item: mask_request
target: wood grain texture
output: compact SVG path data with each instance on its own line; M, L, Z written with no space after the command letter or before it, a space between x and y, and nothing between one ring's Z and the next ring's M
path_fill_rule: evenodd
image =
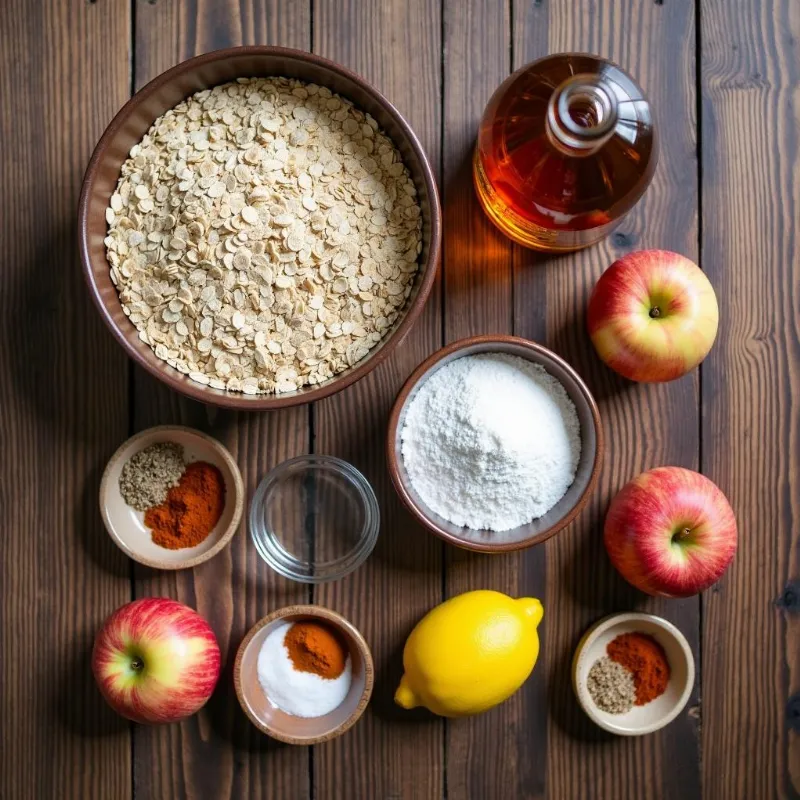
M183 797L190 798L303 798L311 796L308 750L284 746L262 735L241 712L232 685L231 670L237 647L247 630L265 614L284 605L307 601L307 588L282 579L261 560L250 539L246 512L239 531L228 548L201 567L172 575L136 568L136 596L166 595L188 603L208 619L217 634L223 654L223 673L213 698L201 713L179 725L162 728L136 728L134 742L134 778L137 798ZM206 51L242 44L274 44L309 49L311 24L309 2L195 0L180 3L140 0L136 4L135 71L137 88L177 62ZM285 459L308 451L310 440L308 407L261 413L232 413L179 398L140 370L134 371L135 429L168 422L180 422L209 432L229 448L241 468L249 502L256 487L267 471Z
M513 324L511 242L490 221L481 208L474 190L472 178L472 161L479 120L493 92L510 72L510 0L445 0L444 4L443 121L443 178L442 182L443 242L442 272L445 291L445 338L447 343L469 336L491 333L511 333Z
M0 180L5 189L0 196L0 426L0 528L4 535L0 564L0 641L3 655L0 665L0 798L130 797L130 729L102 701L89 669L93 638L106 615L131 597L127 563L104 531L97 507L100 475L106 461L127 431L127 366L124 356L101 325L85 289L77 253L75 209L84 169L97 139L119 105L126 99L128 84L129 7L124 0L93 7L79 0L30 3L13 0L0 4Z
M714 0L701 2L703 177L702 263L716 289L722 312L719 339L703 367L703 469L729 497L738 517L740 540L738 556L726 578L704 597L703 666L703 774L707 798L753 797L800 798L800 623L797 580L800 574L800 293L797 220L800 209L800 153L797 129L800 82L800 6L791 0L768 2L746 0L732 5Z
M654 106L661 137L661 158L652 187L615 234L598 246L573 256L543 257L517 247L514 254L515 333L542 341L569 361L584 378L599 402L608 449L596 494L578 521L545 545L546 573L543 662L538 666L532 682L546 682L547 731L530 744L548 751L539 784L531 783L524 796L587 798L700 797L698 719L690 709L660 734L630 740L604 734L590 722L577 705L571 686L570 661L580 635L593 621L613 611L636 609L651 610L677 623L699 657L699 600L665 601L648 598L630 588L611 568L601 543L602 521L612 493L641 471L664 463L698 468L698 378L696 373L664 386L633 385L618 378L598 361L585 331L585 306L596 279L611 262L629 250L652 247L672 249L697 259L697 180L694 75L694 4L689 0L674 0L666 5L630 0L576 4L569 0L535 3L514 1L514 68L550 52L592 51L623 65L643 85ZM544 710L530 706L528 719ZM537 593L541 589L524 585L519 588ZM698 699L697 687L690 708Z
M800 260L796 228L800 196L800 6L793 0L184 0L5 0L0 3L0 361L0 525L3 531L0 616L0 798L279 798L283 800L514 800L520 798L640 800L800 798ZM131 366L97 317L81 280L75 238L75 205L84 167L102 130L131 92L176 62L211 49L247 43L272 43L314 50L361 72L407 116L441 176L445 220L442 279L415 328L391 359L364 380L313 408L236 415L184 400ZM340 740L310 749L285 747L259 734L239 710L229 675L234 654L246 630L267 611L312 597L307 587L282 580L258 558L244 521L230 547L206 565L178 574L134 568L110 542L96 509L100 473L112 451L135 429L176 421L208 431L227 445L242 468L249 499L262 475L285 458L312 450L343 456L364 472L377 491L384 520L377 551L354 575L313 591L313 600L343 613L366 635L375 656L377 687L363 720ZM577 523L545 545L521 555L489 557L444 547L410 520L395 496L386 473L383 442L389 406L413 367L444 342L481 332L513 332L548 345L577 367L600 402L609 449L597 494ZM661 163L646 197L607 242L576 256L542 257L510 244L483 216L472 191L469 160L482 109L508 71L549 52L586 49L614 59L638 78L653 101L661 134ZM539 596L545 604L541 659L525 688L506 704L476 719L447 721L393 707L405 638L417 620L445 596L476 588ZM645 247L666 247L700 259L717 292L721 309L720 337L700 372L665 386L632 385L618 379L596 359L583 327L587 296L601 271L622 253ZM719 585L700 602L650 600L627 586L609 566L599 537L608 500L623 483L646 468L670 463L704 470L729 496L739 519L741 539L737 562ZM97 627L133 594L171 596L197 608L215 628L227 664L216 694L202 713L178 726L131 727L105 707L91 679L88 656ZM647 609L672 619L688 637L697 658L698 684L687 712L660 734L627 741L601 733L577 708L569 681L571 656L582 630L607 612ZM699 226L697 139L702 133L702 220ZM699 8L700 52L695 51L695 7ZM702 115L696 118L696 59Z
M484 0L448 0L444 6L444 136L444 241L445 329L447 342L479 333L513 333L512 243L489 220L478 203L472 183L472 157L479 120L492 93L509 74L511 65L511 4ZM503 798L536 796L543 785L546 716L534 709L545 707L544 682L531 679L514 697L494 710L474 718L447 721L446 753L448 797L457 798ZM450 596L476 589L494 589L514 596L543 594L544 551L541 547L527 553L496 556L466 553L447 547L445 592Z
M384 439L390 406L403 381L425 356L441 343L440 292L435 288L421 317L394 356L355 385L315 406L315 450L343 457L362 470L375 489L381 507L382 527L376 550L363 567L340 582L319 587L315 592L315 601L342 613L360 629L372 649L376 668L376 684L371 703L360 723L343 737L314 749L314 796L319 800L346 798L438 798L443 795L443 721L395 708L392 697L402 672L402 646L416 621L441 600L441 545L410 520L391 487L385 463ZM333 59L355 70L385 93L410 122L437 171L440 162L441 88L440 3L436 0L410 0L406 2L316 0L314 7L314 52Z

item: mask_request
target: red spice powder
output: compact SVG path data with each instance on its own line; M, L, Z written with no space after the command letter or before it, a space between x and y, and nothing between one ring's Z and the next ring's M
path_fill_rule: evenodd
M298 671L314 673L326 679L335 679L341 675L346 666L347 650L338 633L324 624L309 621L295 623L286 634L284 642L294 667Z
M215 466L206 462L194 462L189 464L180 479L178 486L170 488L165 502L146 511L143 519L152 532L152 539L155 544L168 549L181 549L195 546L203 541L213 529L221 517L225 503L225 484L221 471Z
M632 672L636 694L635 704L641 706L663 694L669 682L671 670L663 648L649 635L634 632L618 635L607 647L607 653L610 658L628 669Z

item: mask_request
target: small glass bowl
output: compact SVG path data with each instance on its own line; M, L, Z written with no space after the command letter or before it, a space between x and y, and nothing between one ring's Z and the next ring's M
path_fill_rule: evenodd
M354 571L366 560L375 546L380 526L380 512L376 496L370 484L356 468L341 459L324 455L304 455L284 461L268 473L257 488L250 507L250 533L259 554L277 573L295 581L314 584L337 580Z

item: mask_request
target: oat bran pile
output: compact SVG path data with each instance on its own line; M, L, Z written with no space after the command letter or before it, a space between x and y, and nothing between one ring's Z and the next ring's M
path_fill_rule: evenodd
M412 181L395 146L373 119L325 88L284 78L244 79L200 92L160 117L126 160L106 214L109 227L106 243L112 280L118 288L123 308L157 356L201 384L249 394L292 391L301 386L321 383L359 361L391 328L411 291L421 250L421 213Z

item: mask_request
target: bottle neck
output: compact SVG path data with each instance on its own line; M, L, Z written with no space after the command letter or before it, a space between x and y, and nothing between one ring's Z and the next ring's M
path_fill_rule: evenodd
M547 132L552 143L559 149L573 156L587 156L597 151L612 136L617 120L617 103L613 88L608 81L597 75L579 74L564 81L556 90L549 101L547 115Z

